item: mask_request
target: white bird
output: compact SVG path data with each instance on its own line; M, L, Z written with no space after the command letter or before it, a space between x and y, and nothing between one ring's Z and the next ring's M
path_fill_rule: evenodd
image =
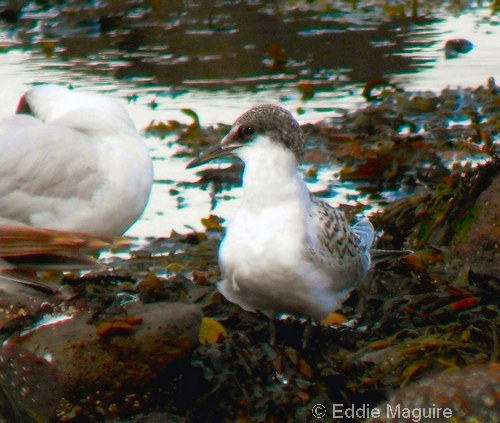
M366 276L371 264L370 249L374 240L374 228L368 220L364 220L351 227L343 213L326 203L313 197L297 170L304 152L304 136L298 123L288 111L275 105L258 105L240 116L220 143L189 163L188 169L230 153L237 154L244 162L242 204L227 229L219 251L219 261L223 279L217 286L225 298L249 311L261 311L271 319L271 341L275 340L273 319L280 314L291 314L319 321L340 307L351 291Z
M21 98L16 115L0 120L0 218L12 225L23 224L33 227L82 232L97 235L122 235L142 213L148 200L153 180L153 167L149 151L125 109L116 100L100 95L75 91L56 85L47 84L33 87Z

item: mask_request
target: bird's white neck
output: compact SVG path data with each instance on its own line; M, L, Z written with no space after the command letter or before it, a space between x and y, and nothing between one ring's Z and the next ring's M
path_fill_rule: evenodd
M295 199L299 201L308 197L306 186L297 171L297 160L293 152L284 146L262 135L254 140L250 145L242 147L239 152L239 156L245 163L243 178L243 208L262 209Z

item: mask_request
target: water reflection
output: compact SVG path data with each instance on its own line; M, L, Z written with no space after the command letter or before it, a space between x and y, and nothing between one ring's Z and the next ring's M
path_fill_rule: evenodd
M230 123L245 110L257 103L274 102L301 113L297 116L303 122L318 120L366 104L361 92L365 82L383 77L404 88L439 90L449 85L473 86L484 83L489 76L498 76L499 45L495 42L498 28L488 7L472 7L465 13L455 15L438 9L428 17L399 19L365 9L321 12L305 8L284 12L277 3L259 2L163 1L127 3L123 2L99 3L89 1L52 4L44 2L27 2L17 23L0 22L0 70L0 116L11 114L20 95L31 84L39 82L62 82L83 89L107 93L128 102L128 109L139 128L144 128L153 120L189 120L179 109L190 108L197 112L202 124L221 122ZM157 182L153 190L152 200L143 219L129 232L134 235L167 235L172 228L183 232L186 225L200 228L199 219L211 212L208 194L194 189L177 188L177 195L170 188L183 181L196 181L196 174L184 170L185 160L172 157L175 146L167 148L165 141L150 137L149 142L155 158ZM474 44L472 51L453 60L446 60L443 49L445 41L452 38L466 38ZM320 191L331 185L336 169L324 167L311 185L312 191ZM216 213L224 216L231 215L232 201L221 201ZM345 201L348 195L339 187L335 201ZM238 196L238 190L233 190L229 196Z

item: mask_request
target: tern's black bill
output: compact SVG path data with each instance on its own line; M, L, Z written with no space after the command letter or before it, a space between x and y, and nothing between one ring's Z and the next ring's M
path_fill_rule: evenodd
M232 151L241 145L223 145L219 144L210 148L199 156L194 159L187 164L186 168L189 169L196 167L209 162L215 159L220 157L224 157L230 155Z

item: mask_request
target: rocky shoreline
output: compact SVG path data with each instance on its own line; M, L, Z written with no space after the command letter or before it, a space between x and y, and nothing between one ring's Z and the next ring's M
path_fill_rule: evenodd
M0 350L0 416L6 421L116 421L145 422L164 421L316 421L312 408L319 403L325 407L325 416L335 417L333 406L373 408L389 398L389 404L411 407L432 407L433 401L451 409L455 416L474 416L491 421L498 419L498 406L485 403L499 377L498 358L499 251L498 242L499 161L498 156L498 88L493 81L477 89L445 90L440 94L385 91L366 108L349 115L304 126L309 138L307 161L312 167L318 157L342 163L341 179L366 180L371 194L397 186L408 192L401 200L391 201L370 219L383 233L378 246L385 248L411 248L413 255L376 267L372 278L356 290L335 319L314 326L310 347L302 351L299 346L302 323L290 318L279 323L281 349L268 345L267 318L244 311L222 299L213 286L218 280L217 250L225 225L215 216L204 218L205 232L176 234L108 254L107 271L65 275L57 296L31 296L1 299L0 330L4 344ZM149 130L175 134L185 156L192 156L218 138L225 128L203 128L198 125L166 124L161 128L152 124ZM202 172L200 184L217 193L238 182L241 166L228 170ZM478 395L469 398L452 386L474 382ZM469 116L468 124L447 124L464 116ZM424 391L428 402L418 402ZM415 128L403 135L402 127ZM351 215L360 210L345 208Z

